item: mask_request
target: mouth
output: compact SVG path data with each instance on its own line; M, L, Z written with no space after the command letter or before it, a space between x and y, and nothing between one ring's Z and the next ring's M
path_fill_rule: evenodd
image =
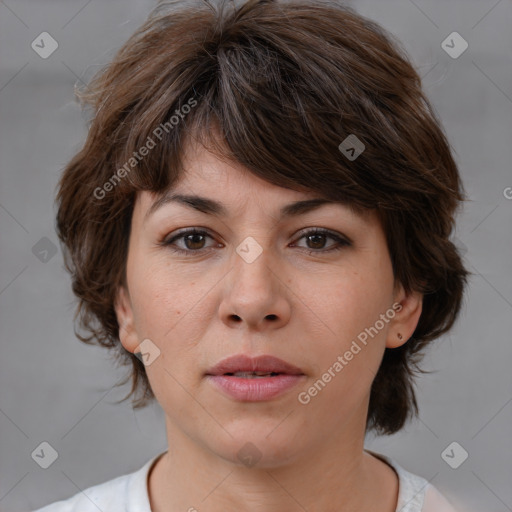
M229 372L222 375L228 376L232 376L242 378L253 378L272 377L280 375L284 375L280 373L270 372L271 373L265 372L252 372L240 371L233 373Z
M252 357L242 354L235 356L229 357L223 360L206 372L206 375L221 375L245 378L252 378L275 377L281 375L304 375L303 371L299 368L283 360L273 356L267 355Z
M226 396L237 401L252 402L266 401L281 395L295 386L306 377L303 371L299 368L278 358L267 355L254 358L244 355L240 355L225 359L209 370L204 376L220 391Z

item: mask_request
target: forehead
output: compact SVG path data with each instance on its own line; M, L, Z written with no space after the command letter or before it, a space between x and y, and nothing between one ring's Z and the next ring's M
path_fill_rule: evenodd
M168 190L158 194L147 191L137 193L136 215L143 217L143 223L159 209L170 203L192 206L197 210L215 215L224 216L235 215L253 204L259 209L263 209L272 215L281 217L297 215L310 211L326 203L330 203L329 208L343 209L346 214L367 222L373 222L374 212L370 210L356 211L350 204L330 200L313 189L294 190L274 184L255 175L240 163L218 155L196 141L185 146L182 161L182 169L178 180Z
M163 193L157 194L147 191L139 192L137 199L143 212L147 212L158 199L173 192L182 194L207 196L234 206L240 203L241 205L249 199L258 201L265 197L265 201L290 201L308 198L319 197L319 194L312 190L299 191L285 188L266 181L252 173L240 163L217 155L198 143L192 143L185 146L182 162L183 166L179 178L172 187Z
M236 201L238 195L241 200L245 195L257 200L264 193L266 197L275 196L279 199L294 199L317 196L319 195L312 190L297 191L282 187L261 178L252 173L241 163L216 154L197 142L186 146L183 157L183 172L178 183L173 187L177 190L193 192L193 186L196 191L200 190L211 194L220 193L225 200Z

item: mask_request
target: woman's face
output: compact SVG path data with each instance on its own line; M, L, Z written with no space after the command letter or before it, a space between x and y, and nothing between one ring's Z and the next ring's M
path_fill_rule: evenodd
M237 164L228 165L198 145L187 154L184 176L170 193L204 198L200 201L171 200L150 211L157 197L145 191L138 195L133 214L127 265L127 292L121 288L116 306L123 346L131 352L142 352L151 386L166 415L168 434L191 441L214 456L240 463L248 456L266 468L319 454L328 445L363 439L371 385L386 347L401 346L413 332L421 312L421 297L417 294L406 295L400 285L396 289L384 232L374 212L362 218L338 202L290 208L292 204L317 198L317 194L292 191L268 183L250 174ZM262 372L273 370L280 375L252 378L244 374L234 375L236 368L211 369L221 361L236 355L273 356L292 365L296 372L262 361ZM190 235L193 228L203 234Z

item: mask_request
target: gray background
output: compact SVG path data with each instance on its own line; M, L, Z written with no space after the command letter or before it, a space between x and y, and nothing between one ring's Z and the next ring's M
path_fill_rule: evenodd
M58 246L54 226L54 193L60 170L83 143L86 133L85 120L73 98L73 84L90 78L142 22L155 2L147 0L67 0L6 0L0 3L0 316L1 354L0 365L0 511L25 511L74 494L87 487L138 469L150 458L166 449L163 413L157 404L135 413L128 403L114 404L129 390L113 388L126 370L115 369L106 351L80 343L73 335L74 300L60 250L45 263L34 247L44 236ZM460 320L451 333L435 343L423 366L437 371L418 380L420 418L394 437L369 439L366 447L392 456L408 470L426 477L464 511L512 511L512 464L511 449L512 391L511 363L512 274L511 269L512 227L512 178L512 63L512 2L508 0L358 0L350 3L362 14L372 18L397 35L412 58L449 137L470 199L459 216L456 239L473 274ZM30 454L44 440L58 450L59 458L45 471L35 463ZM441 48L441 42L455 30L470 43L466 52L454 60ZM57 40L60 47L45 60L31 48L31 42L45 30ZM457 441L470 455L458 469L451 469L440 455L451 442Z

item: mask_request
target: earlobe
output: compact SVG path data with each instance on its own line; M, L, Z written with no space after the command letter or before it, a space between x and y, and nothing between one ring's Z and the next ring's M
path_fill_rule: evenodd
M128 351L133 353L138 345L138 339L135 328L133 313L131 302L126 289L124 286L120 286L116 297L115 308L117 319L119 326L119 338L124 348Z
M396 313L395 316L390 324L386 341L386 348L396 348L406 343L412 335L419 321L421 315L423 302L423 294L417 291L405 292L401 285L395 302L401 306L395 309Z

